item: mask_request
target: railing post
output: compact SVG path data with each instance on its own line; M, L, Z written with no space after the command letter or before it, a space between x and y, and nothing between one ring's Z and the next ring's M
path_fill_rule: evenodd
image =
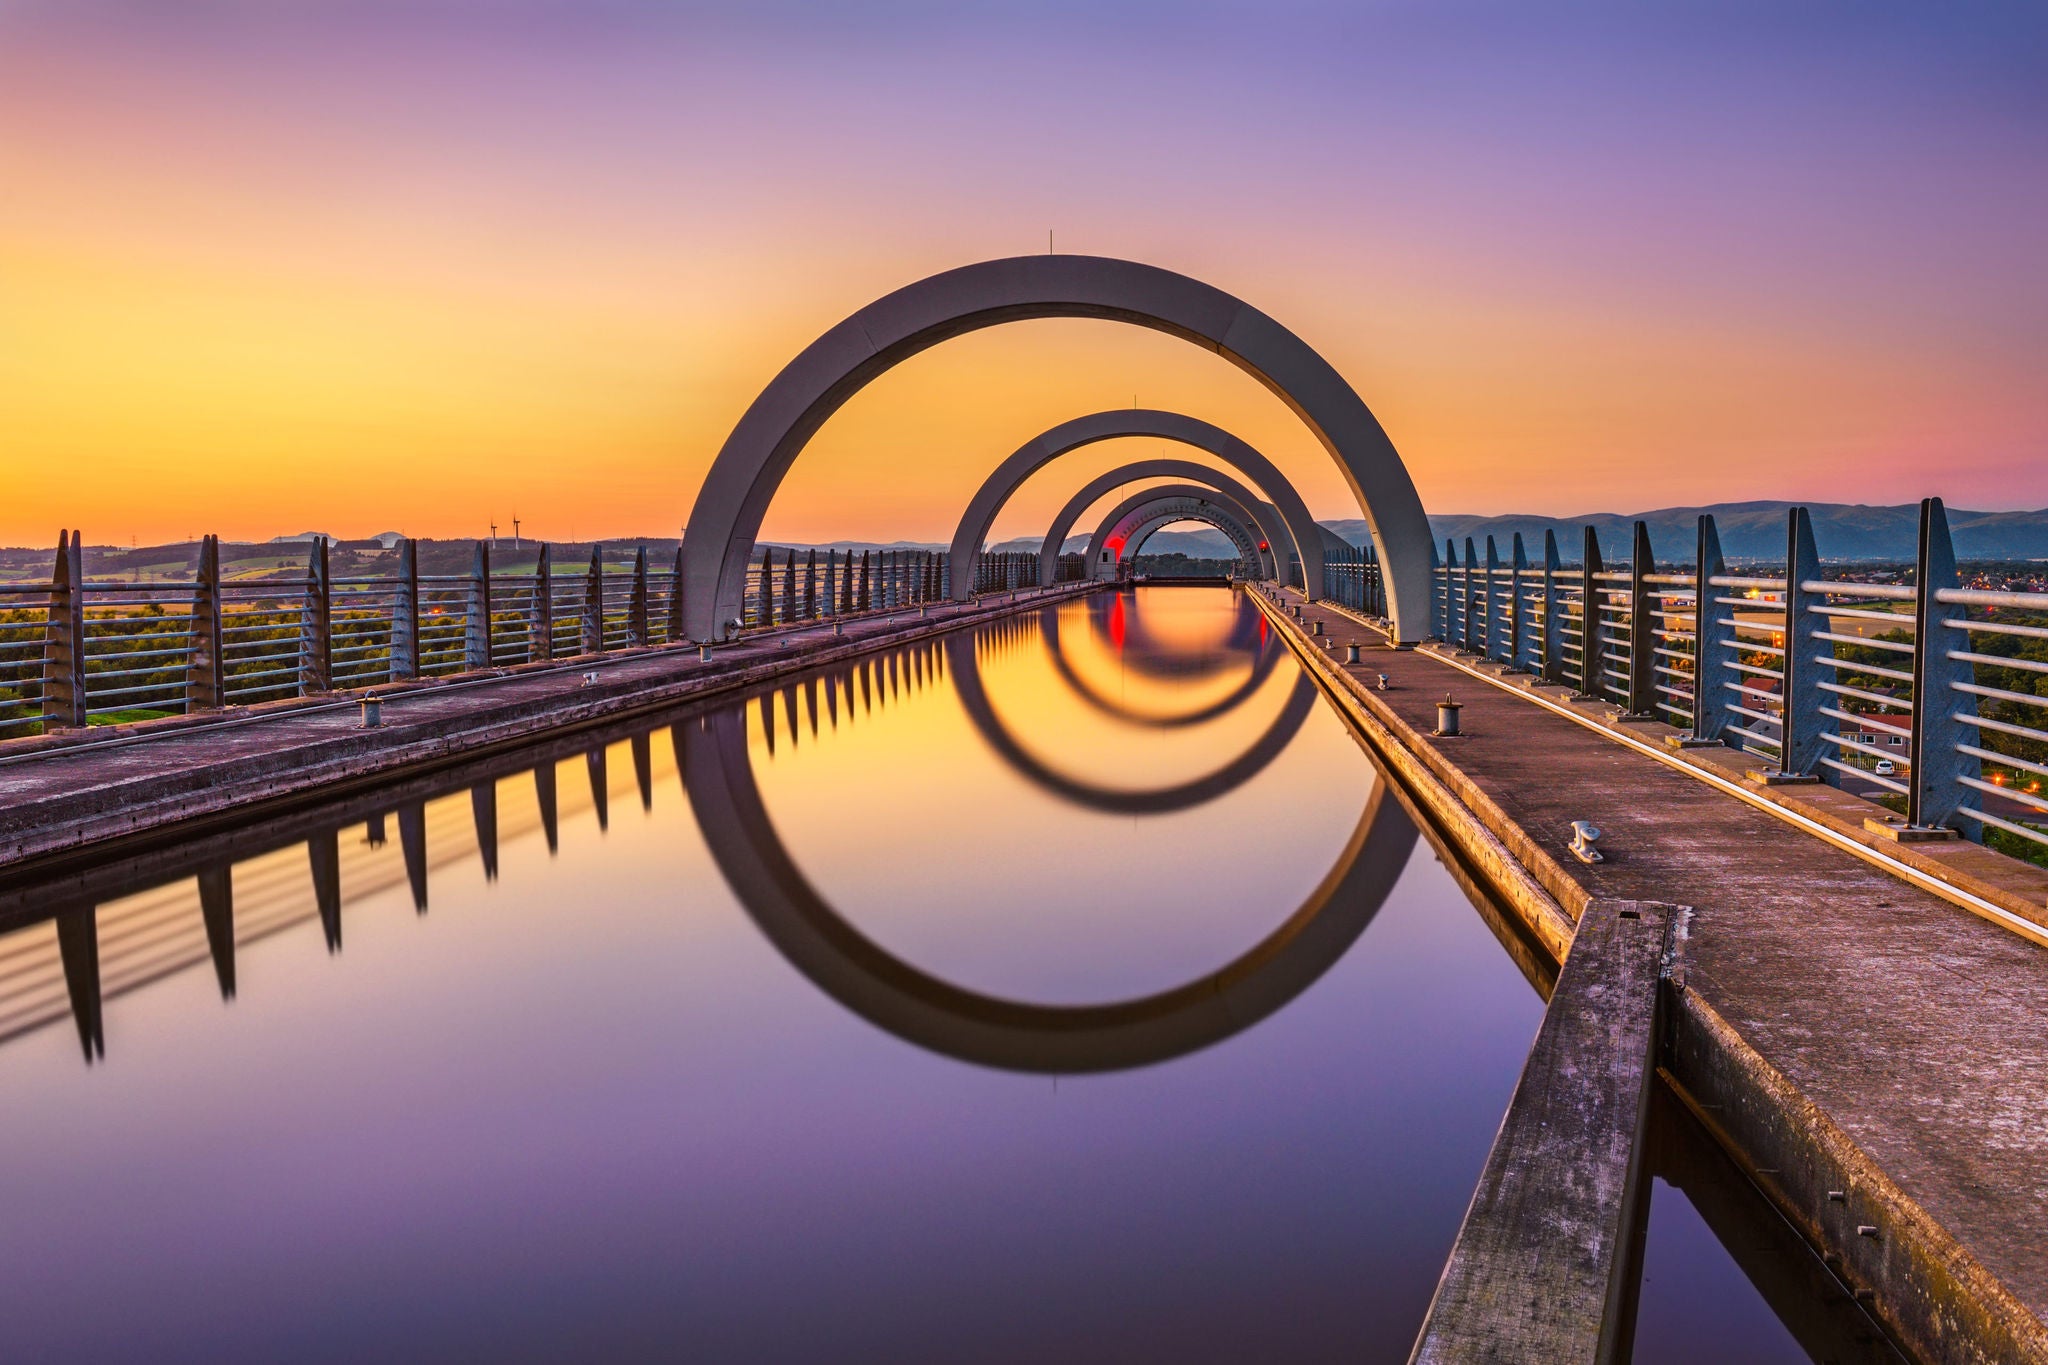
M1603 599L1597 576L1605 571L1596 527L1588 522L1583 528L1583 575L1580 599L1581 617L1581 696L1604 701L1610 697L1603 685L1605 643L1604 614L1600 609Z
M539 546L534 575L533 595L529 617L529 660L544 661L553 658L553 613L551 547L543 541Z
M1497 581L1501 564L1495 537L1489 533L1487 537L1484 582L1486 612L1485 616L1484 653L1490 660L1501 660L1505 658L1506 624L1502 617Z
M420 622L416 540L409 537L400 541L397 580L394 587L389 655L389 675L393 681L416 678L419 674L419 644Z
M465 669L470 672L492 668L490 557L488 542L477 541L465 607Z
M669 601L667 643L677 644L686 642L686 631L684 623L684 572L682 552L680 544L675 554L671 593Z
M1446 644L1455 645L1460 641L1459 618L1460 594L1457 587L1458 564L1454 540L1448 537L1445 542L1442 574L1443 588L1443 639Z
M1825 734L1833 733L1833 722L1820 715L1822 666L1817 660L1816 619L1824 594L1807 591L1802 584L1819 579L1820 566L1810 519L1806 507L1793 507L1788 518L1787 583L1785 598L1784 666L1779 777L1800 777L1810 774L1822 752Z
M642 647L649 643L648 573L646 548L643 544L637 550L633 570L633 579L628 611L628 630L629 644Z
M601 543L593 546L586 582L580 634L581 651L585 654L598 654L604 652L604 593Z
M1652 720L1660 717L1656 700L1655 648L1659 635L1651 604L1652 596L1648 576L1656 570L1646 521L1639 520L1634 523L1631 557L1629 637L1630 642L1628 692L1626 710L1631 718Z
M190 617L191 636L187 658L185 697L187 713L220 708L224 702L224 674L222 658L222 625L218 536L206 535L201 540Z
M54 558L43 651L42 714L45 731L62 727L82 727L87 723L82 548L79 531L61 531Z
M306 585L300 618L299 637L299 695L304 696L323 694L332 690L331 590L328 547L325 537L315 539L309 555Z
M803 615L806 620L813 619L819 614L817 608L817 593L818 581L816 552L814 547L807 551L804 574L803 589Z
M1474 571L1478 566L1477 553L1473 538L1468 535L1465 540L1461 582L1463 604L1461 609L1462 637L1460 643L1463 649L1470 651L1475 647L1475 626L1481 625L1477 619L1479 612L1478 592L1475 586Z
M1526 614L1525 583L1530 567L1522 534L1518 531L1513 533L1510 590L1509 640L1508 659L1511 669L1518 672L1525 671L1525 659L1527 632L1525 625Z
M1702 745L1718 743L1727 724L1730 686L1740 680L1733 665L1737 660L1734 608L1716 601L1724 594L1711 581L1727 572L1713 515L1703 513L1699 518L1695 583L1693 708L1694 720L1690 741Z
M1557 579L1562 566L1561 555L1554 527L1545 532L1545 555L1540 588L1543 623L1543 640L1539 671L1546 681L1563 686L1567 681L1564 675L1563 635L1561 628Z
M1942 499L1929 497L1922 502L1917 567L1913 703L1910 741L1909 824L1916 828L1957 827L1957 810L1965 794L1964 778L1981 780L1982 761L1961 751L1961 745L1978 743L1972 728L1957 716L1976 714L1975 697L1957 686L1975 682L1973 663L1951 657L1958 652L1973 652L1968 636L1951 628L1948 622L1966 619L1967 607L1939 601L1941 591L1959 586L1952 542ZM1973 821L1961 828L1981 841L1982 825Z
M863 551L861 556L859 580L859 610L866 611L872 610L875 606L871 551Z

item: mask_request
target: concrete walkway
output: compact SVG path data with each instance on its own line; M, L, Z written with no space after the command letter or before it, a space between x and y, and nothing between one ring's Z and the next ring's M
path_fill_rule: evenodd
M1340 644L1333 652L1274 610L1270 614L1371 743L1401 745L1470 815L1458 837L1505 848L1571 917L1591 898L1677 901L1695 908L1670 1079L1756 1182L1902 1342L1929 1360L2048 1361L2048 951L1701 781L1421 651L1394 651L1344 613L1315 604L1304 611ZM1600 826L1606 862L1587 866L1567 851L1574 819ZM1435 739L1436 702L1451 692L1462 705L1463 738ZM1338 663L1352 642L1365 645L1358 665ZM1554 946L1557 935L1532 921L1531 937Z

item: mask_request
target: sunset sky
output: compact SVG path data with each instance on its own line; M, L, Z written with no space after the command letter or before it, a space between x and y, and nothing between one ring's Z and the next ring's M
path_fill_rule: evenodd
M744 407L792 354L856 307L923 274L986 258L1058 249L1130 257L1192 274L1245 298L1300 333L1344 373L1386 425L1432 511L1565 513L1770 498L1902 503L1933 492L1970 509L2048 506L2048 9L2038 6L1507 4L800 4L156 2L0 0L0 544L40 546L74 525L94 544L304 531L479 536L492 518L549 539L676 533L706 467ZM943 539L988 468L1045 426L1134 400L1223 424L1274 456L1325 518L1358 514L1329 461L1277 399L1222 361L1182 342L1106 322L1021 323L948 343L889 374L835 417L796 465L763 530L777 539ZM1034 479L996 524L995 536L1036 535L1074 486L1133 454L1188 453L1145 441L1079 452Z

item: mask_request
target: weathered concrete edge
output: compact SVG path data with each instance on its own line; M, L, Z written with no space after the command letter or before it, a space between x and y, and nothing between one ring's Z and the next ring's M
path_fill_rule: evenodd
M1674 1092L1808 1242L1823 1249L1823 1260L1876 1318L1922 1359L1985 1365L2048 1361L2048 1328L1936 1220L1898 1186L1862 1147L1743 1040L1739 1032L1694 990L1674 989L1667 1075Z
M1561 871L1468 777L1441 761L1397 715L1378 704L1364 686L1310 645L1297 627L1258 593L1250 595L1383 765L1396 776L1432 822L1454 841L1460 854L1488 879L1486 889L1505 903L1548 954L1554 967L1565 960L1578 918L1590 895ZM1531 872L1548 861L1556 872L1554 879Z
M1606 1361L1625 1356L1630 1344L1643 1203L1644 1136L1662 1028L1663 984L1682 907L1657 902L1590 900L1436 1290L1410 1359L1435 1365L1466 1361Z
M1689 1045L1692 1074L1717 1082L1715 1104L1752 1117L1741 1134L1701 1112L1709 1130L1793 1226L1815 1246L1838 1275L1851 1266L1868 1277L1850 1285L1870 1290L1865 1307L1902 1343L1923 1359L1985 1365L2004 1361L2048 1364L2048 1329L1993 1274L1886 1174L1874 1159L1690 990L1673 1009L1673 1050ZM1498 863L1484 851L1521 846L1555 878L1576 885L1562 867L1518 832L1509 818L1460 773L1456 789L1473 791L1482 799L1466 805L1421 754L1450 767L1423 737L1323 653L1285 614L1253 593L1253 599L1402 783L1423 782L1422 804L1489 875ZM1861 1176L1866 1208L1878 1216L1837 1229L1819 1223L1770 1175L1792 1170L1804 1158L1813 1172L1836 1170ZM1564 957L1534 917L1542 911L1526 890L1538 879L1518 867L1519 878L1490 889L1526 922L1542 947ZM1935 1321L1903 1312L1914 1303L1925 1305L1937 1286L1947 1287L1953 1331L1929 1331ZM1883 1256L1868 1266L1869 1249L1840 1244L1870 1241L1855 1230L1866 1223L1889 1231ZM1973 1330L2005 1351L1981 1352L1967 1345ZM1569 903L1582 911L1590 896L1580 887ZM1678 1094L1693 1104L1691 1088L1679 1074ZM1827 1152L1830 1165L1813 1165L1810 1154ZM1849 1189L1841 1184L1817 1186L1823 1200L1827 1189ZM1697 1027L1709 1017L1717 1027Z
M395 743L366 748L364 734L355 731L206 768L103 784L0 809L0 870L12 872L43 861L201 821L245 814L330 791L339 783L379 780L535 737L754 688L793 675L1101 590L1101 584L1079 583L1041 591L1028 600L949 610L944 615L913 618L903 627L830 638L844 643L773 654L739 669L655 681L633 680L577 691L566 705L560 696L523 699L412 727L420 733ZM640 653L613 661L646 661L650 654ZM390 727L382 738L396 738L398 727Z

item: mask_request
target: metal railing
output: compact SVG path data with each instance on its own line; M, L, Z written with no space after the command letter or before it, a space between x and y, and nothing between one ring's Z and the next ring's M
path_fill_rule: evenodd
M1684 745L1725 744L1767 760L1771 777L1863 786L1904 815L1911 831L1952 830L2033 857L2048 844L2048 593L2003 590L1960 583L1944 507L1933 498L1923 502L1917 562L1895 582L1825 577L1806 508L1790 510L1784 571L1729 573L1712 516L1701 516L1691 564L1658 570L1645 522L1635 523L1631 559L1610 567L1590 525L1579 565L1564 566L1554 533L1547 533L1542 565L1532 567L1518 533L1506 564L1488 536L1483 560L1469 537L1462 558L1451 541L1433 567L1433 634L1444 641L1616 705L1618 720L1666 720ZM1369 616L1376 613L1348 583L1355 561L1327 572L1328 596Z
M303 569L247 580L222 575L219 538L203 537L189 579L87 580L79 533L66 532L44 580L0 582L0 739L112 721L145 719L684 641L679 561L651 566L645 546L636 548L628 565L606 564L604 546L593 546L588 563L565 567L544 544L535 562L512 572L493 571L490 544L477 542L468 573L421 574L417 541L400 540L391 570L371 576L332 576L328 541L309 543ZM746 579L744 629L780 627L943 600L950 589L944 555L926 551L826 552L764 549ZM988 556L1009 585L1036 587L1037 556ZM1082 555L1062 556L1060 581L1084 577Z

